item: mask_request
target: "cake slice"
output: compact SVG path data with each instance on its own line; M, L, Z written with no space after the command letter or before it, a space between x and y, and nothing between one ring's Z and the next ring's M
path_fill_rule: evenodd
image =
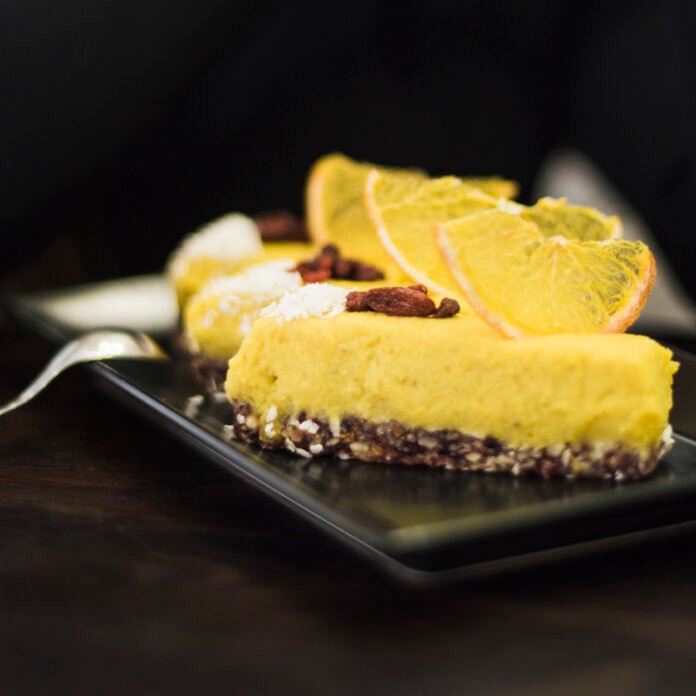
M253 264L283 259L292 259L298 261L312 254L314 248L304 237L304 223L290 213L278 212L259 215L254 219L240 213L229 213L210 222L186 237L172 253L167 263L166 272L175 291L179 307L183 308L191 297L212 279L238 273Z
M209 281L189 299L182 312L182 326L180 344L189 358L195 376L207 390L216 391L222 389L230 357L236 353L245 337L265 306L278 299L287 291L299 288L302 283L301 275L293 270L296 263L288 258L253 265L236 274L216 277Z
M671 443L668 419L672 401L672 377L677 368L670 351L647 337L625 334L560 334L513 340L502 337L477 317L461 315L439 320L428 316L389 316L379 312L346 312L346 289L315 283L288 294L264 310L230 363L225 388L233 409L232 426L236 438L270 448L284 448L304 457L323 456L476 471L553 476L634 479L649 475Z

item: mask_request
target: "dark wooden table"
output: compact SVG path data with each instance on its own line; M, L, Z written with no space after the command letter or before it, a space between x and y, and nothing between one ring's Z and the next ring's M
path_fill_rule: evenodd
M696 692L696 538L691 536L552 568L428 592L402 590L254 490L225 474L91 389L87 373L78 369L55 384L35 403L0 420L0 694L169 694L202 693L267 694L506 694L518 696L553 694L692 694ZM33 376L50 351L43 342L14 328L1 332L0 399L8 399Z

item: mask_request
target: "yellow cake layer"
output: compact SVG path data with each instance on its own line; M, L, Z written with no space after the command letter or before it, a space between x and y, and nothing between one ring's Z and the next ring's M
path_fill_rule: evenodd
M262 310L268 304L278 298L265 293L257 293L253 287L247 292L221 290L209 292L204 285L203 291L195 294L189 299L182 313L182 321L185 341L190 352L201 353L212 358L227 360L235 354ZM384 286L384 280L364 282L341 280L328 280L329 284L350 290L354 289L367 290L371 288Z
M235 357L230 361L226 389L229 398L248 402L263 415L273 406L281 414L295 414L304 409L308 415L333 419L351 415L378 422L393 419L409 427L456 430L478 436L492 435L512 445L548 446L558 443L619 443L646 450L657 445L668 422L672 399L672 377L677 368L670 351L647 337L625 334L557 335L515 340L501 337L476 317L462 316L444 320L392 317L374 313L343 313L331 318L307 318L281 323L274 317L263 317L256 322Z
M280 242L264 244L259 254L241 259L228 259L211 256L200 256L186 260L182 265L183 271L172 279L180 307L185 306L186 302L212 278L238 273L251 265L274 260L288 258L299 262L316 254L316 248L310 244L298 242Z

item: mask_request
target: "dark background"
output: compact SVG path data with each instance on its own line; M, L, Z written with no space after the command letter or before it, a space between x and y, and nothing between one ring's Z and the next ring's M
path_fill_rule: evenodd
M691 2L403 2L396 5L352 0L348 3L224 2L220 0L71 0L59 3L3 0L0 22L1 73L0 144L1 275L14 272L57 236L77 240L79 261L88 279L158 269L180 237L212 217L234 209L250 213L283 206L301 213L304 176L313 160L332 149L378 163L421 166L434 174L501 174L521 181L523 200L545 155L557 145L570 145L588 153L647 220L692 296L696 296L696 280L690 270L696 249L690 199L695 188L693 127L696 8Z

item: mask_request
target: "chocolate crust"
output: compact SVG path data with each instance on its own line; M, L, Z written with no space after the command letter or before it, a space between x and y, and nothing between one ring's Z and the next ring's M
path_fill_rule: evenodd
M201 353L191 353L189 356L189 364L194 377L199 385L207 392L218 392L223 391L228 368L228 361L207 356Z
M494 437L479 438L454 430L429 430L407 427L395 421L377 423L353 416L329 423L324 419L308 416L303 412L294 417L278 414L269 422L244 401L232 400L234 416L228 431L235 439L270 449L285 449L304 457L324 456L373 462L392 463L491 473L505 472L516 476L537 475L543 478L583 478L629 480L644 478L654 471L661 457L672 445L668 431L658 446L646 453L620 445L561 443L547 447L513 447Z
M228 367L228 360L211 357L203 353L190 350L182 327L177 327L172 336L172 350L188 363L191 373L199 386L207 392L218 392L223 391Z

